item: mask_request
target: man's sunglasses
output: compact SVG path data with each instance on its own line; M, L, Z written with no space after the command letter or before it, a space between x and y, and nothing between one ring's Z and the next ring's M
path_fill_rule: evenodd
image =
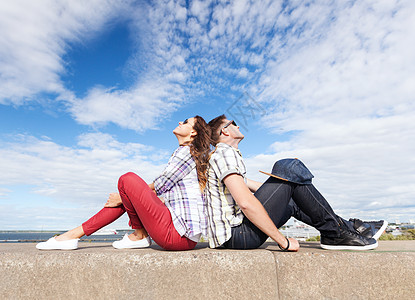
M188 119L186 119L181 123L183 124L187 124L188 123Z
M222 134L222 129L226 128L230 125L233 124L231 125L237 126L236 122L233 120L229 121L225 126L223 126L221 130L220 135Z

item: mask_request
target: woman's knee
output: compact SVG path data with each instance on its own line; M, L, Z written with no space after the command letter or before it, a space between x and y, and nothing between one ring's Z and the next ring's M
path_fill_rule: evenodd
M119 188L127 184L132 184L130 183L139 184L146 184L143 179L136 174L132 172L129 172L121 176L120 177L118 181L118 186Z
M121 176L120 175L119 181L123 180L121 181L130 180L128 179L139 177L138 175L132 172L128 172L126 173Z

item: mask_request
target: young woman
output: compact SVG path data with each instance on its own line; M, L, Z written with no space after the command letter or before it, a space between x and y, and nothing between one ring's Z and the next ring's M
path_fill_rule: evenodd
M84 235L88 236L119 218L124 212L128 213L131 226L135 231L129 235L127 233L122 240L113 242L113 246L119 249L148 247L151 243L150 237L160 246L167 250L189 250L195 247L201 235L205 235L207 226L204 199L202 191L206 185L206 171L210 140L210 130L203 118L199 116L195 116L180 123L173 131L179 142L179 147L175 150L162 174L155 179L153 183L148 185L137 175L133 173L128 173L120 177L118 184L119 193L111 193L103 209L83 224L61 235L37 244L36 248L43 250L66 250L77 249L79 238Z

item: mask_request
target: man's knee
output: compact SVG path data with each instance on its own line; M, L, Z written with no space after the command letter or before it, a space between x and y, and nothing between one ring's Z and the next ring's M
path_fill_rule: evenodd
M272 171L272 176L291 182L299 184L311 184L312 177L314 177L309 170L302 161L296 158L291 158L287 159L278 160L274 165Z

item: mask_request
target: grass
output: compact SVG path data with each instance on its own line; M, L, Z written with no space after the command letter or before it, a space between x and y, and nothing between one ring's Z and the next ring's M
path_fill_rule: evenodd
M380 236L379 240L415 240L415 229L407 229L409 230L404 230L402 231L402 235L399 235L395 236L390 233L385 233Z

